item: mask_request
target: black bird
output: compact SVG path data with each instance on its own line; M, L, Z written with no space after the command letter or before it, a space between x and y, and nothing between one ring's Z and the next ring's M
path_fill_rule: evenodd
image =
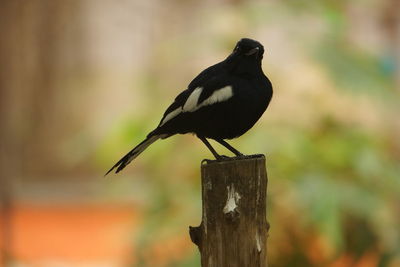
M252 39L244 38L238 42L233 51L226 59L204 70L189 84L187 89L182 92L177 96L172 104L168 107L156 129L149 133L145 139L121 159L108 171L106 175L116 167L116 174L120 171L155 141L159 139L164 139L177 134L194 133L208 148L218 161L224 158L215 151L206 138L212 139L224 146L237 156L244 155L228 144L224 139L231 139L241 136L255 124L267 108L273 93L271 83L262 71L261 62L263 57L264 49L260 43Z

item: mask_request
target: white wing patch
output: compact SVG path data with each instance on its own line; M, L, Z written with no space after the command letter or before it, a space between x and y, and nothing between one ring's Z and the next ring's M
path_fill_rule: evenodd
M198 102L198 100L202 92L203 88L199 87L200 88L196 88L190 95L183 106L183 111L186 112L191 112L196 110Z
M186 102L183 107L183 112L192 112L196 111L202 107L225 101L232 97L233 93L232 86L227 86L213 92L212 95L200 103L198 103L198 100L202 92L203 88L196 88L188 98Z
M226 86L213 92L212 95L200 103L198 103L199 98L202 92L203 88L201 87L196 88L190 95L183 106L176 109L167 114L160 124L159 128L160 127L183 112L193 112L205 106L212 105L216 103L227 101L229 99L233 96L233 91L232 86Z
M168 121L172 119L178 115L182 112L182 107L180 107L176 109L167 114L160 124L160 127L166 123Z
M222 102L227 100L233 96L233 91L232 86L227 86L215 91L211 96L206 99L198 106L196 110L204 106L211 105L217 103Z

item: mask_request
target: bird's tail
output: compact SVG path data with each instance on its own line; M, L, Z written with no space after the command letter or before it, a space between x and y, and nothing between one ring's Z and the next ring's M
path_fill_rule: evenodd
M116 167L117 169L115 173L117 173L123 169L134 159L141 153L150 145L159 139L165 137L165 135L148 135L146 139L139 144L122 158L105 174L105 176L115 169Z

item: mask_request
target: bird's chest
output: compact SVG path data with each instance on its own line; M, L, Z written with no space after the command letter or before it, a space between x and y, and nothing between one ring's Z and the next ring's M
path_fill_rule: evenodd
M208 123L213 126L208 129L210 132L210 136L214 136L211 132L214 132L221 137L230 139L241 135L251 128L261 116L267 107L268 99L267 93L262 91L262 88L250 83L246 83L239 87L234 88L233 97L225 102L215 106L214 109L210 110Z
M234 108L234 113L241 117L245 117L250 118L257 117L257 120L265 110L270 100L267 83L262 81L256 80L254 81L249 81L238 86L235 88L234 86L234 98L233 96L232 101Z

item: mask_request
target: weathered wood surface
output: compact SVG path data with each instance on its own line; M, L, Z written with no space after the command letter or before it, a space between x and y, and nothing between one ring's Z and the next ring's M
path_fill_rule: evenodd
M267 267L267 244L268 224L266 220L266 193L267 187L266 164L264 155L256 155L250 158L242 158L224 161L209 161L201 166L202 184L202 202L203 208L201 225L197 227L191 227L189 232L192 240L199 248L201 255L201 267Z

